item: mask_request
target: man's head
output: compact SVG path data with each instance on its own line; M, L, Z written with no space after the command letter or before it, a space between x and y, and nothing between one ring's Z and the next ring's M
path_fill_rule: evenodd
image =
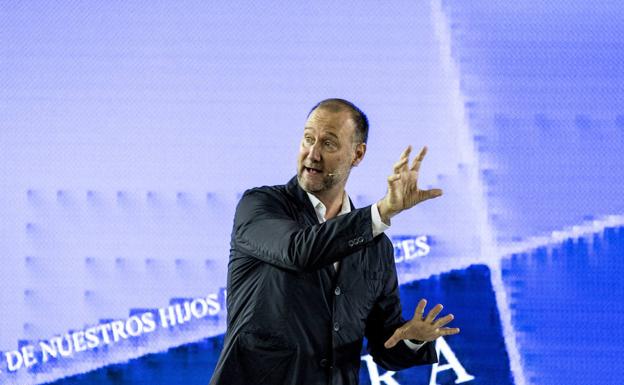
M338 192L342 190L346 184L351 168L358 165L364 157L368 132L368 121L365 114L350 102L342 99L327 99L314 106L308 115L304 130L299 153L297 175L300 186L306 191L311 193L322 194L333 191Z

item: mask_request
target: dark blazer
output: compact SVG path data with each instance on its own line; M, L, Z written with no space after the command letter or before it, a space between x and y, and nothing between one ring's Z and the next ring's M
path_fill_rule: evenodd
M404 321L401 312L393 245L385 234L372 238L371 206L358 209L319 224L313 205L294 177L285 185L256 188L246 191L237 206L232 233L227 288L228 325L223 348L210 385L243 384L309 385L322 384L357 384L359 379L360 355L364 336L368 339L367 349L377 364L388 370L398 370L420 364L431 364L437 362L434 343L428 343L415 352L401 342L391 349L384 348L383 344ZM335 272L333 264L340 260L339 271Z

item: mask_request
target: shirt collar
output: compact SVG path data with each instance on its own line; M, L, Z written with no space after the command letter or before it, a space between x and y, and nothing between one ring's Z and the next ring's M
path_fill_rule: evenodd
M317 197L310 193L306 192L314 208L317 215L317 219L321 222L325 222L326 207ZM351 212L351 207L348 195L345 190L343 193L343 200L341 209L337 216L345 214Z

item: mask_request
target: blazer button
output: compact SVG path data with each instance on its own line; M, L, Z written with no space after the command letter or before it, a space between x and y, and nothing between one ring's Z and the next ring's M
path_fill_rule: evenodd
M321 359L319 363L320 366L324 368L326 368L327 367L329 363L327 359Z
M341 294L341 288L338 286L337 286L334 291L334 293L337 297L338 296Z
M340 326L338 322L335 322L333 326L334 331L336 331L336 332L340 330Z
M358 239L358 243L360 243L364 242L364 241L363 237L359 237Z
M353 240L349 240L348 243L349 246L352 247L354 246L354 244Z

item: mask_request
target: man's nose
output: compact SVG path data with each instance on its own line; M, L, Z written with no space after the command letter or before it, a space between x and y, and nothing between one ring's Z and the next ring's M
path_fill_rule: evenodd
M321 160L321 153L320 148L318 142L316 143L310 147L308 154L308 158L312 160L317 162Z

